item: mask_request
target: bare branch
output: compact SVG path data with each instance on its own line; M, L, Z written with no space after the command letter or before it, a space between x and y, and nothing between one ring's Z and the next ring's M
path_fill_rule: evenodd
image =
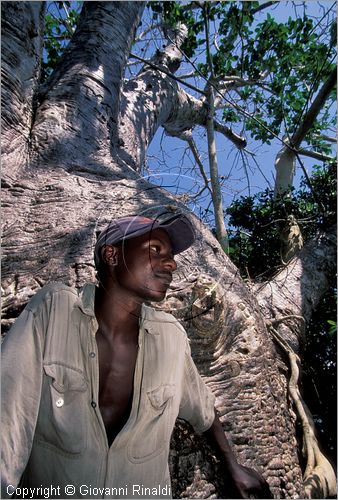
M250 85L259 85L266 78L265 74L264 76L254 80L251 80L236 76L230 76L232 75L223 77L217 84L217 88L220 90L227 88L225 89L230 89L243 86Z
M335 143L337 142L337 138L335 137L331 137L324 134L314 134L314 137L319 139L322 140L336 144Z
M215 84L211 84L214 88L217 95L215 96L216 104L220 98L226 102L232 107L245 117L248 117L260 125L263 129L267 130L270 134L283 144L287 149L292 149L288 143L284 141L275 133L260 120L256 118L254 114L248 112L243 108L236 103L231 99L227 98L226 95L219 90ZM155 69L167 75L174 80L184 85L202 95L205 96L207 95L206 91L199 88L191 84L176 76L172 73L148 60L144 59L139 56L135 55L134 53L130 53L130 57L133 57ZM207 80L205 77L199 70L191 59L178 47L178 48L182 54L193 67L198 75L207 82ZM225 90L227 93L228 91L226 88ZM264 78L266 77L264 74Z
M311 151L303 148L299 149L298 148L298 153L301 155L309 157L316 159L320 161L330 161L334 160L334 157L320 153L315 151Z
M263 3L256 8L252 10L252 14L255 14L260 11L264 9L274 5L277 6L279 2L275 0L270 0L272 1L268 1L264 3Z
M205 183L205 186L209 191L211 195L211 190L209 185L209 181L205 173L202 161L201 160L198 150L192 136L191 137L186 139L192 152L196 162L198 166L202 177Z
M224 251L227 252L229 247L229 243L228 236L224 221L222 194L220 188L218 167L216 146L214 124L215 107L214 103L215 99L214 89L212 85L209 85L207 98L208 106L207 120L206 123L210 172L212 191L212 198L215 218L216 234L218 240ZM212 81L214 75L209 43L209 35L208 4L204 4L204 18L206 41L207 58Z
M246 139L244 137L237 134L230 128L222 124L215 120L214 121L214 127L216 131L222 134L226 137L237 146L238 149L242 149L246 147L247 143Z
M192 78L198 76L195 71L192 71L192 72L184 74L180 74L179 77L179 78L183 80L185 79Z

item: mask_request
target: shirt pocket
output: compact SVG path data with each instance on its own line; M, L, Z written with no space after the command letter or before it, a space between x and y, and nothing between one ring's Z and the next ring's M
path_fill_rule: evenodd
M173 410L173 401L175 393L175 385L163 384L155 389L146 392L146 396L140 410L140 421L136 425L132 436L128 446L128 459L134 463L139 463L147 461L157 456L167 447L169 447L169 443L176 417Z
M75 368L56 363L44 365L43 387L36 431L36 438L39 443L43 445L52 446L57 451L69 454L80 454L87 448L87 436L88 416L86 411L88 404L88 383L82 372Z

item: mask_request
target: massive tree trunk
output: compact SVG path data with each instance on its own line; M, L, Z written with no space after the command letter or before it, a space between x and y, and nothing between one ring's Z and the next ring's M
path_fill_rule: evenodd
M43 88L39 89L38 76L41 54L41 31L44 2L2 2L3 35L4 106L3 191L3 302L4 324L10 325L29 298L47 281L56 280L77 286L94 279L93 252L96 230L113 217L137 212L148 215L187 210L172 195L142 179L137 172L153 136L159 126L174 128L182 98L180 87L163 72L147 67L123 88L123 72L135 30L144 6L143 2L85 2L78 28L57 69ZM257 290L248 288L209 230L192 215L198 235L196 244L178 259L179 270L166 300L161 307L174 313L189 333L195 363L215 394L223 425L240 461L261 471L267 479L276 497L296 497L304 494L298 437L296 433L296 414L288 394L289 365L271 331L271 324L297 353L303 340L304 325L325 287L325 276L333 271L332 239L323 237L312 243L312 252L305 249L297 262L291 261L281 276ZM174 433L170 460L174 495L194 498L227 497L226 486L216 459L201 437L196 437L188 426L180 421ZM320 275L324 276L323 287L315 287L304 277L312 265L312 255L319 253L321 260ZM157 62L167 71L179 65L179 57L169 44ZM282 316L304 317L301 321L273 323ZM201 118L203 106L196 112ZM285 301L286 294L293 297Z

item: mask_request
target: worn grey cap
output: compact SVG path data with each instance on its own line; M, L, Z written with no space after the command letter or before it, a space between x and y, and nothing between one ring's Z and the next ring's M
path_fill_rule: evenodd
M97 266L101 259L100 249L105 245L113 245L126 240L139 236L158 228L165 230L168 235L172 245L172 250L174 255L182 252L191 246L195 239L195 233L191 222L188 217L182 214L178 214L164 220L154 219L136 215L127 217L118 218L113 220L103 229L99 235L96 243L94 252L95 264Z

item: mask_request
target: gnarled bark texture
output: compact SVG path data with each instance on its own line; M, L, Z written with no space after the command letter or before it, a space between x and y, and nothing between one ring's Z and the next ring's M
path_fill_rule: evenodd
M181 90L166 74L147 67L123 88L123 71L137 24L144 6L143 2L85 2L78 28L55 73L41 90L38 85L38 72L41 54L41 24L44 2L3 2L3 107L3 310L5 327L10 325L29 298L47 281L56 280L77 286L94 278L93 253L96 231L113 217L137 212L147 215L186 210L173 196L142 179L137 172L157 127L179 128L174 118L180 116ZM215 394L223 425L240 461L261 471L268 481L276 497L295 498L305 495L299 458L300 450L295 428L296 415L288 395L288 363L278 352L265 320L278 319L280 315L297 315L306 321L325 286L316 287L306 278L311 272L313 249L321 253L316 265L319 275L331 273L334 263L331 238L315 241L311 251L304 249L298 260L290 262L281 275L258 291L249 289L208 229L192 215L198 236L196 244L178 259L179 270L166 300L161 306L175 314L187 330L196 364ZM217 461L201 437L195 436L188 425L179 422L173 436L170 461L174 496L196 498L227 497L227 489ZM285 323L280 332L298 352L304 326L302 321ZM179 63L178 55L169 44L159 59L164 68L173 72ZM191 115L206 116L202 101L198 104L192 100Z

